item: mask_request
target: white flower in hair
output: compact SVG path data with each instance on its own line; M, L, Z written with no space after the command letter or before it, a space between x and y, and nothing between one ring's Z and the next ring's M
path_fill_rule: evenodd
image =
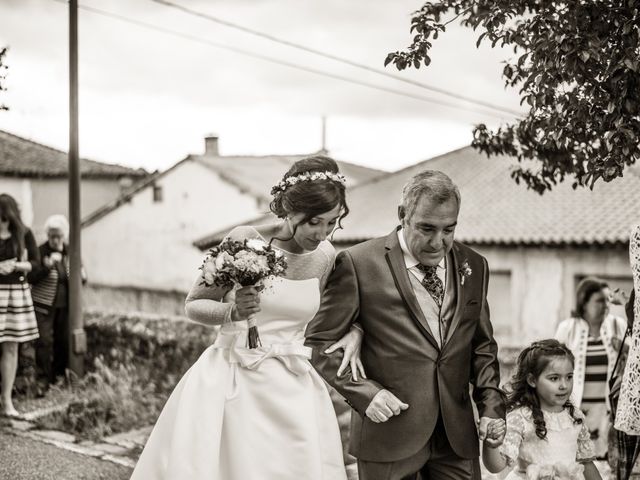
M346 183L346 178L341 174L328 171L320 172L314 171L316 172L306 172L288 177L280 182L272 188L271 192L272 196L279 192L284 192L287 188L300 182L316 181L323 180L330 180L345 185Z

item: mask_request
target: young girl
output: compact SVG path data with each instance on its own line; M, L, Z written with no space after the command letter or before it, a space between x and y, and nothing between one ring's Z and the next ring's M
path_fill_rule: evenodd
M593 462L594 449L582 412L574 407L569 400L573 386L574 357L570 350L563 344L554 339L535 342L520 353L517 363L517 370L509 386L506 431L503 443L498 447L495 440L502 437L505 431L504 421L496 420L490 424L488 435L483 447L483 462L490 472L497 473L509 466L515 467L505 479L510 480L522 479L533 480L602 480Z

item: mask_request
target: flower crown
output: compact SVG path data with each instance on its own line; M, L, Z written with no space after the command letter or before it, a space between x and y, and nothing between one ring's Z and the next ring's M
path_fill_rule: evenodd
M300 174L287 177L274 186L271 191L271 194L274 195L280 192L284 192L288 188L300 182L305 182L323 180L330 180L345 185L346 179L344 176L338 173L334 173L329 171L323 172L305 172Z

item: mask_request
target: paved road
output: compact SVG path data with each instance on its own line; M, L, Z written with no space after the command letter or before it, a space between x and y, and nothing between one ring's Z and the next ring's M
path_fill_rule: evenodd
M0 429L0 480L126 480L130 478L131 472L129 468L58 448L46 443L14 435Z

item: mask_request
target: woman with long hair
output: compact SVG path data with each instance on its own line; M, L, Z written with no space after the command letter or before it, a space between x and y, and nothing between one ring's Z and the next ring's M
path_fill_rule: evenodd
M16 201L9 194L0 194L0 342L2 349L0 360L0 372L2 379L1 394L2 412L5 416L14 417L20 416L12 401L12 392L18 364L18 344L38 338L38 329L30 291L26 276L39 262L39 254L35 239L30 229L23 224Z

